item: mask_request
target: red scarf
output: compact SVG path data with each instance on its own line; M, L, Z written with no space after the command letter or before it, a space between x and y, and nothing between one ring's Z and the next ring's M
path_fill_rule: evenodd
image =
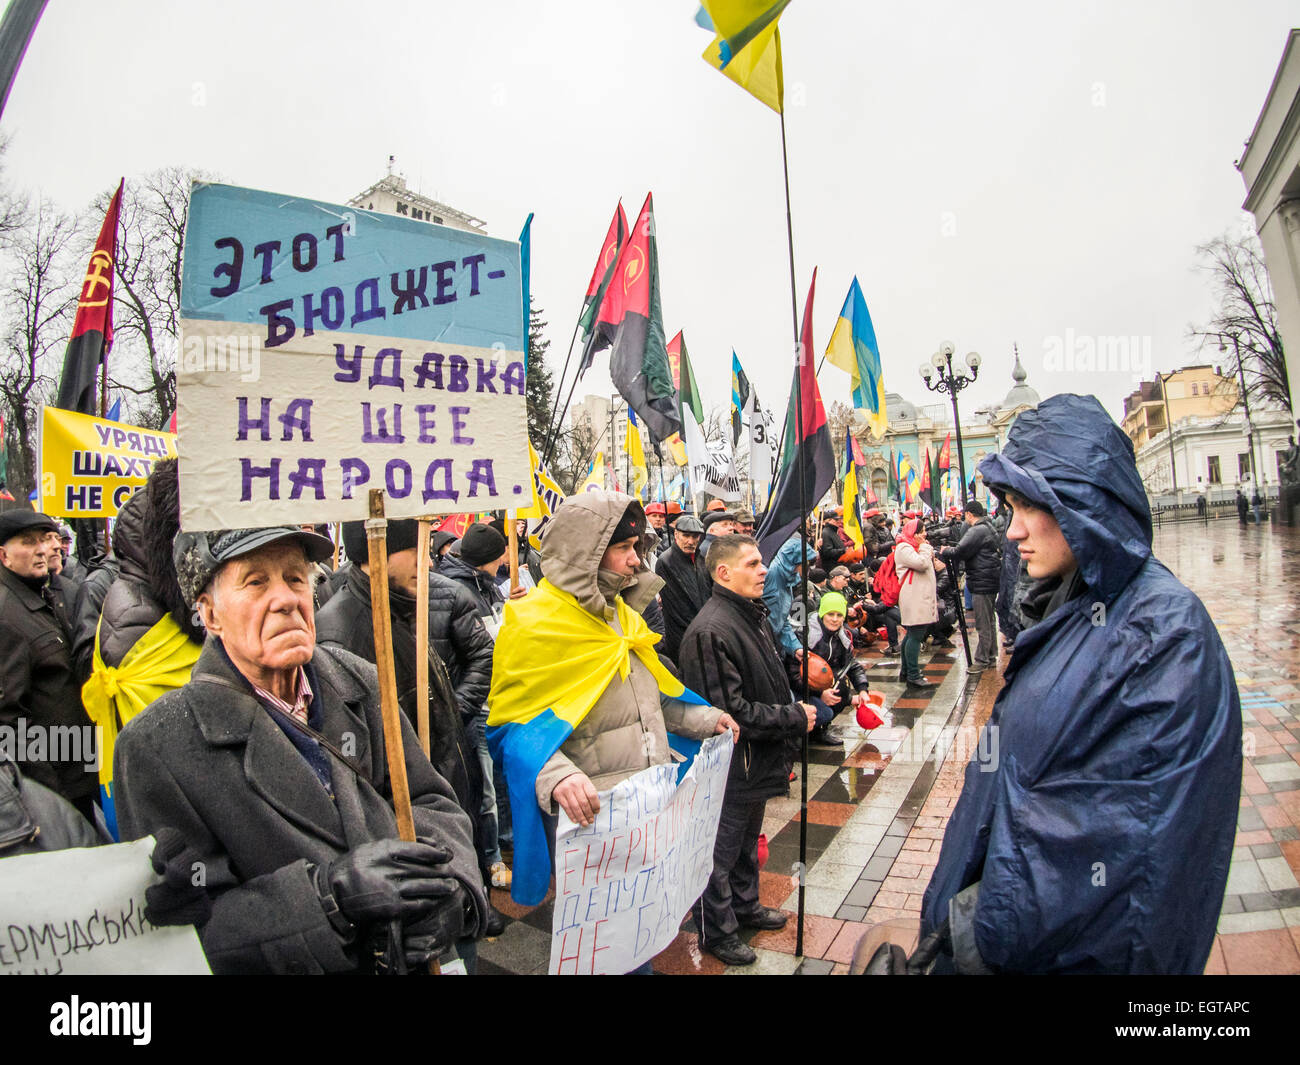
M919 553L920 545L917 538L917 534L922 528L920 519L913 518L903 524L900 530L899 540L907 544ZM905 575L900 578L900 587L912 581L916 571L909 567L902 567L907 570Z

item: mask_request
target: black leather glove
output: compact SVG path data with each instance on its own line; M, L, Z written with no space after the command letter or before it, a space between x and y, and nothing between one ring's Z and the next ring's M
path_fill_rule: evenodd
M929 975L933 972L941 954L951 953L951 937L949 923L945 921L943 925L921 940L910 958L899 944L884 941L876 950L861 971L863 975Z
M433 911L441 902L459 890L456 882L444 875L444 867L451 857L450 850L425 842L409 842L387 839L364 844L345 853L317 872L317 886L325 911L331 915L337 910L352 923L362 925L397 919L406 924L416 921Z
M180 831L170 827L162 827L155 834L155 847L150 858L154 871L163 876L163 881L146 889L145 917L154 925L204 925L211 916L212 904L207 892L201 853L189 846Z
M455 886L454 892L445 899L439 901L432 913L403 928L403 949L406 965L413 972L427 968L428 963L438 957L457 940L462 938L468 897L458 882L452 881Z

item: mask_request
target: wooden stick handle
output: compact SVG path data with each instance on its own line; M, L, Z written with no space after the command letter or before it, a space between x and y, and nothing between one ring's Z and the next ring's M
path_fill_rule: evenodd
M512 593L520 587L519 575L518 540L514 511L507 511L506 516L510 589Z
M415 841L414 822L406 768L395 676L387 572L386 525L383 489L371 489L369 496L369 518L366 522L373 627L385 746L394 810L401 840Z
M427 758L430 753L429 670L429 594L431 555L432 518L422 517L417 520L417 577L415 631L416 655L416 702L417 732L421 748Z

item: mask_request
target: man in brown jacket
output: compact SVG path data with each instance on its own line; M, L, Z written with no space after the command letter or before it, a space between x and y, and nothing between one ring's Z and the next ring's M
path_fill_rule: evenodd
M662 695L652 674L632 655L627 679L612 682L560 749L546 762L536 782L538 804L548 813L561 806L575 823L590 824L599 808L598 793L651 766L682 759L668 747L668 731L696 740L737 727L729 716L716 708L698 706ZM582 607L618 630L613 604L616 596L641 613L665 583L648 569L638 551L645 528L644 512L638 502L618 492L594 491L567 499L550 523L544 539L542 568L546 581L574 596Z
M638 615L664 583L644 565L646 519L640 502L619 493L592 491L569 497L557 511L543 537L543 583L522 601L508 605L495 651L488 738L495 758L504 763L514 812L515 860L512 896L521 906L541 903L550 882L555 820L560 808L577 824L590 825L600 809L599 793L648 767L682 761L668 743L668 732L695 740L739 729L728 714L713 707L664 694L669 691L687 695L654 650L659 639Z

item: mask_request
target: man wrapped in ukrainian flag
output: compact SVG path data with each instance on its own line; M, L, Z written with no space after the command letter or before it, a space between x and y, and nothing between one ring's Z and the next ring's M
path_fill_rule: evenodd
M735 738L739 730L730 716L686 689L655 652L661 637L649 629L641 615L664 582L647 568L644 558L646 519L641 502L621 493L593 489L564 500L542 537L542 584L523 599L508 602L496 645L489 698L488 741L494 758L503 765L514 818L515 860L511 897L522 906L542 903L551 879L553 818L561 807L575 823L590 825L599 811L598 793L651 766L687 760L704 738L730 730Z

